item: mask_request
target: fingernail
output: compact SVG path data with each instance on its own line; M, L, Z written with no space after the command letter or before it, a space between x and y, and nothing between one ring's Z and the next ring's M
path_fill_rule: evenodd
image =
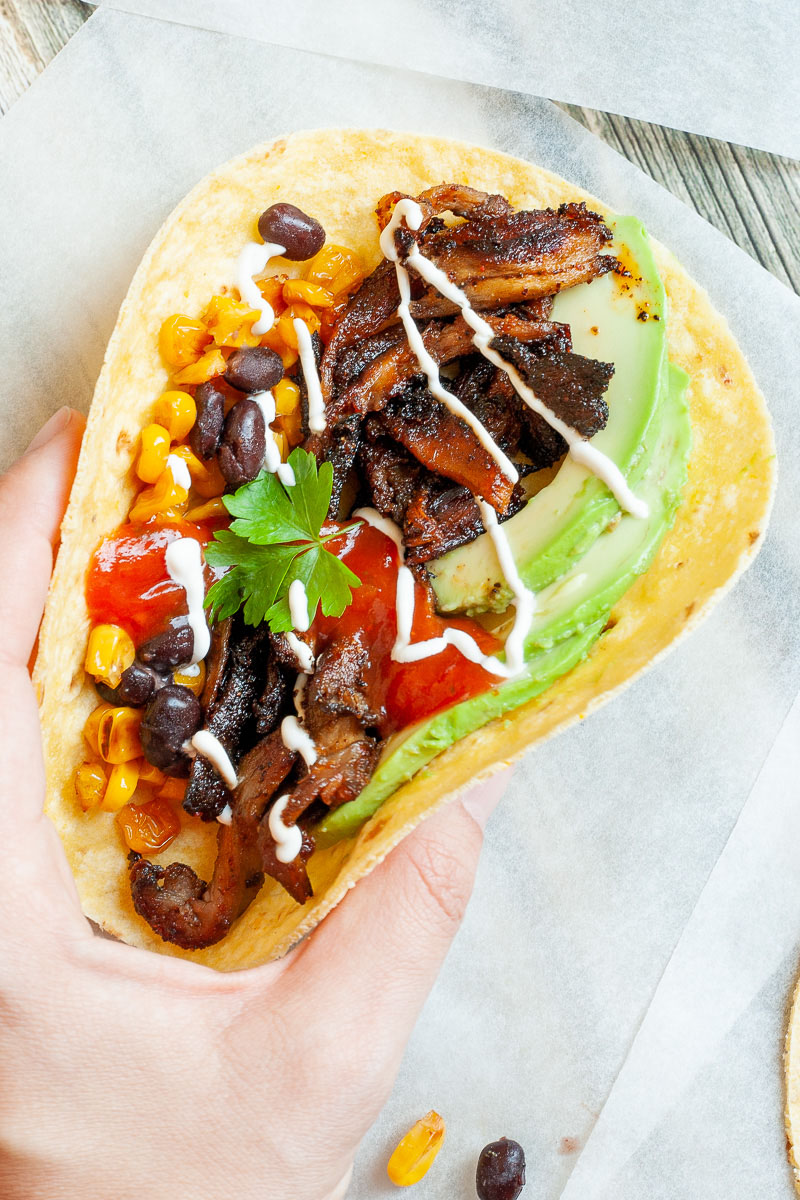
M64 430L71 419L72 411L68 406L64 406L54 413L32 440L26 450L26 455L44 446Z
M466 810L479 826L483 830L491 814L494 810L505 792L511 777L511 769L505 769L471 790L461 801Z

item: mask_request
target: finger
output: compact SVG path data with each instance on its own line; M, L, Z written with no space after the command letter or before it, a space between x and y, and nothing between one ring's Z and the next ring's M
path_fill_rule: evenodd
M83 416L65 407L55 414L35 438L23 456L0 481L0 562L4 563L0 577L0 612L2 619L0 638L0 661L11 667L25 667L32 651L47 592L52 566L52 552L74 474L84 425Z
M470 896L482 843L482 826L507 786L508 772L501 772L423 823L369 876L362 880L301 948L279 986L307 1012L323 1013L322 1038L337 1030L337 1043L347 1047L352 1060L354 1046L364 1047L371 1068L392 1078L407 1038L463 917Z

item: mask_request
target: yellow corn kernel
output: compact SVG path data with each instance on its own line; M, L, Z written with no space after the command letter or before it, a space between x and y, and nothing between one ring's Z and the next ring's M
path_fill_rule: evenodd
M164 361L171 367L184 367L194 362L202 355L205 348L211 340L211 336L203 323L182 314L176 314L167 318L162 325L159 335L159 348Z
M124 671L133 663L135 656L135 647L133 641L123 628L112 624L101 624L92 628L89 636L84 664L85 670L96 679L100 679L113 689L117 687Z
M186 444L173 447L172 454L186 463L195 488L199 484L209 487L213 478L210 466L202 462Z
M166 782L157 794L157 799L165 799L174 802L182 802L184 797L188 781L184 778L169 777Z
M174 382L181 384L200 384L223 374L226 368L226 360L220 349L215 346L204 354L196 361L185 367L174 375Z
M282 431L273 433L274 439L280 453L281 459L284 463L287 460L290 450L288 439Z
M170 449L170 436L168 430L158 423L151 423L142 430L141 437L141 446L138 460L136 466L136 473L143 482L150 484L155 483L165 468Z
M117 812L133 799L139 780L139 764L134 761L125 761L113 767L108 782L102 802L102 810L109 812Z
M281 336L276 325L261 340L261 344L270 348L280 355L283 364L284 370L288 370L298 361L299 355L296 345L294 347L288 346Z
M440 1115L431 1109L423 1118L416 1122L399 1143L390 1157L387 1167L387 1173L391 1182L398 1186L409 1186L418 1182L427 1172L438 1154L444 1139L445 1124Z
M252 324L260 319L260 312L252 309L245 303L226 296L216 295L211 299L203 319L217 346L234 347L253 347L259 344L260 335L252 333Z
M269 303L276 315L280 314L286 306L283 296L283 288L288 276L284 273L275 275L258 278L255 281L264 299Z
M302 416L299 407L291 413L287 415L278 417L276 423L288 440L290 446L294 447L300 444L303 440Z
M328 308L333 306L334 298L330 292L316 283L300 279L288 279L283 287L283 297L288 306L300 301L318 308Z
M85 761L79 765L75 773L74 782L76 796L83 811L85 812L101 803L107 786L107 778L102 763Z
M358 255L353 250L328 242L310 262L305 271L306 280L321 286L334 296L354 290L363 281L364 275L363 265Z
M84 737L90 749L96 756L100 756L98 733L100 724L106 713L113 711L113 706L107 703L102 703L95 708L86 720L83 732Z
M147 759L142 758L139 764L139 783L154 785L158 787L162 786L167 781L168 777L158 768L149 763Z
M157 423L167 430L172 442L182 442L196 422L196 406L194 398L188 392L177 390L170 390L163 393L156 403L154 416ZM151 478L146 482L155 482Z
M98 710L90 716L84 731L86 737L92 747L104 761L115 765L127 762L143 755L139 734L142 715L141 710L128 707L103 706L104 710L93 720ZM91 723L91 737L88 731Z
M227 485L215 458L203 465L203 474L198 474L193 480L194 490L204 499L208 500L219 497L224 493ZM191 464L189 468L191 473Z
M185 515L186 520L192 522L201 522L214 519L225 518L229 515L221 496L218 496L199 506L188 510Z
M276 325L279 335L289 348L298 349L297 334L293 323L295 319L300 319L307 325L310 335L319 331L321 324L320 318L309 305L299 301L288 308L278 320Z
M285 416L297 410L300 400L300 388L294 381L284 377L272 388L276 406L276 413L280 416Z
M201 695L205 682L206 671L204 663L201 662L192 666L188 666L176 669L173 673L173 682L189 689L196 695Z
M142 523L152 517L169 509L185 506L188 500L188 491L176 482L170 470L164 470L153 487L144 489L137 498L130 512L129 519L134 523Z
M169 508L155 514L149 519L148 523L156 528L167 527L173 527L178 522L185 519L185 502L183 505Z

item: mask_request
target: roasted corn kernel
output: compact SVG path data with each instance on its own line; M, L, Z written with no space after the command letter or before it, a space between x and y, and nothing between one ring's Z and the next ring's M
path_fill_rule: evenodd
M117 819L123 838L130 849L140 854L157 853L165 849L174 839L180 831L180 819L174 808L168 801L157 798L140 805L127 804L119 811Z
M110 774L102 802L102 810L109 812L117 812L132 799L137 787L139 778L139 767L136 761L127 761L114 766Z
M142 758L139 764L139 782L143 784L150 784L159 787L163 786L168 778L160 769L149 763L147 759Z
M408 1186L417 1183L427 1172L438 1154L444 1139L445 1129L444 1120L432 1109L412 1127L399 1143L390 1157L387 1167L387 1173L391 1182L398 1186Z
M142 717L142 711L129 707L102 705L91 714L84 729L85 737L94 751L105 761L114 765L121 764L142 756L142 749L139 737L139 728Z
M214 519L225 518L229 515L221 496L217 496L204 504L186 511L185 520L192 522L201 522Z
M185 779L170 777L158 791L157 798L172 802L182 802L184 797L188 781Z
M298 409L300 398L300 388L294 381L284 377L272 388L276 406L276 413L280 416L288 415Z
M193 486L198 495L205 499L219 498L224 492L227 486L218 464L217 459L213 458L203 465L203 474L198 472L193 479ZM190 474L193 468L189 463Z
M283 298L289 306L299 301L318 308L331 308L334 303L334 297L329 291L317 283L299 279L289 279L283 286Z
M193 363L202 355L205 348L211 340L211 336L203 323L182 314L176 314L163 321L159 336L159 348L164 361L172 368L181 368Z
M167 429L161 423L151 423L142 430L141 437L141 446L136 468L137 475L144 483L154 484L164 470L170 450L170 435Z
M259 344L260 335L252 333L252 326L260 317L260 312L252 309L245 303L226 296L216 295L211 299L203 319L217 346L236 347L253 347Z
M206 671L204 663L200 662L191 666L185 666L174 671L173 676L173 682L187 688L199 696L202 693L205 682Z
M298 318L304 322L312 335L320 329L321 322L320 318L309 305L299 301L289 307L278 320L276 326L279 336L290 349L298 350L297 334L293 322Z
M197 413L194 399L188 392L177 390L170 390L163 393L156 403L154 415L156 422L167 430L172 442L181 442L188 434L195 422ZM146 482L155 482L152 478Z
M283 297L283 287L287 279L285 273L256 279L255 281L264 298L270 305L277 316L287 307Z
M215 346L204 354L198 359L185 367L174 375L174 382L181 384L200 384L224 373L226 368L226 360L220 349Z
M352 291L363 281L364 275L363 265L358 255L353 250L328 242L311 261L305 271L306 280L321 286L334 296Z
M299 355L296 345L294 347L288 346L281 336L276 325L261 340L261 344L270 348L280 355L284 370L288 370L298 361Z
M152 487L144 489L137 498L129 514L130 521L137 524L145 522L152 517L169 509L180 509L188 502L188 491L176 482L171 471L165 469Z
M276 446L277 445L282 461L286 463L289 453L289 444L287 436L282 431L274 432L273 430L273 435Z
M135 656L135 646L127 632L119 626L111 624L102 624L93 627L89 636L84 664L85 670L96 679L100 679L113 689L117 687L124 671L133 663Z
M99 805L103 798L107 784L107 777L103 765L98 762L86 762L80 764L75 773L74 782L76 796L84 812Z

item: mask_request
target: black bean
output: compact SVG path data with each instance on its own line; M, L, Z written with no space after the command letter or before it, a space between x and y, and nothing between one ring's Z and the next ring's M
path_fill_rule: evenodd
M190 762L183 745L197 732L203 722L203 713L199 699L187 688L174 683L166 685L156 692L146 709L140 728L140 736L145 758L153 765L172 776L183 776L188 774Z
M224 421L225 396L213 379L200 385L197 389L195 397L197 416L189 435L190 446L198 457L207 461L216 453L221 439Z
M271 206L261 214L258 223L259 232L265 242L277 243L285 248L285 257L294 261L302 261L312 258L322 247L325 241L325 232L320 223L292 204L280 203Z
M280 356L268 347L257 346L238 349L233 352L228 359L224 378L232 386L241 391L252 393L265 391L274 387L283 378L283 365Z
M223 440L218 452L218 463L223 476L231 488L235 489L253 480L258 474L263 464L266 448L264 416L258 404L249 398L242 398L231 409L225 421Z
M502 1138L485 1146L479 1157L476 1173L476 1189L479 1200L517 1200L525 1184L525 1156L522 1147L514 1140Z
M96 689L105 701L116 706L126 706L139 707L147 703L155 689L156 677L154 672L135 660L134 663L124 671L116 688L111 688L100 680L96 680Z
M161 673L166 673L181 664L190 662L194 649L194 633L185 620L172 624L163 632L153 637L137 648L137 655L143 663Z

